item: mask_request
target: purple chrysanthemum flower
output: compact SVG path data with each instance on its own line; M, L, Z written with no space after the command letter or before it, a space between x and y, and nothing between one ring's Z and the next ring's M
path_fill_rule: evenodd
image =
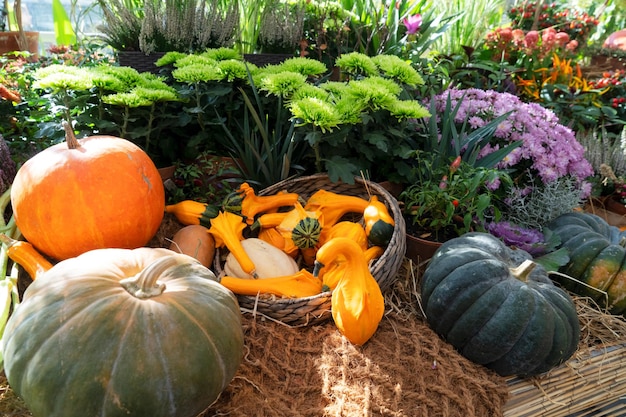
M581 188L581 198L587 197L590 187L585 186L585 180L594 173L592 166L584 157L584 148L576 139L574 131L560 123L555 113L536 103L525 103L513 94L472 88L463 90L457 89L450 89L435 97L437 110L443 113L449 96L453 108L462 100L455 118L455 122L462 123L466 120L470 129L475 129L508 112L513 111L506 120L499 125L491 143L481 151L482 157L509 143L522 140L522 146L514 150L499 163L498 167L504 169L513 169L512 177L524 176L520 187L549 183L567 175L575 178Z

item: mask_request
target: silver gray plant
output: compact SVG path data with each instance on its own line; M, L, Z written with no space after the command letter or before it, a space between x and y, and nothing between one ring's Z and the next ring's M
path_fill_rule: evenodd
M580 187L574 178L566 176L546 184L542 187L535 187L531 193L523 196L518 189L510 191L506 201L509 202L506 212L503 213L503 220L511 222L525 228L531 229L542 230L545 225L560 215L571 211L582 204Z

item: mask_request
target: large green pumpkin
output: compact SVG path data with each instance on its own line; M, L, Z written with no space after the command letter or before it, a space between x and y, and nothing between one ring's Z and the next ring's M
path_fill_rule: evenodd
M522 251L512 250L490 234L482 233L468 233L444 243L435 253L423 275L421 287L421 300L427 321L433 330L452 345L464 356L474 362L485 366L504 376L513 375L534 375L547 371L565 361L576 351L580 335L579 323L575 307L568 294L553 284L542 267L532 262L530 255Z
M626 240L626 232L622 232L616 227L608 225L601 217L589 213L579 212L572 212L561 215L545 226L560 238L560 246L568 250L570 261L559 270L567 276L555 276L555 280L574 293L590 297L613 314L626 314L626 251L624 247Z
M35 417L194 417L208 407L227 386L235 374L243 356L243 335L239 307L233 294L217 282L214 274L192 258L166 249L139 248L135 249L100 249L60 262L29 286L20 305L8 321L3 342L6 375L10 385L24 401Z

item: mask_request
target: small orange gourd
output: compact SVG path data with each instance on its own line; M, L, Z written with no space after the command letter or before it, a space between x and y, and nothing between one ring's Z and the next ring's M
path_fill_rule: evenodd
M185 254L191 256L199 261L203 265L208 268L212 267L215 251L215 240L213 236L208 233L208 228L199 224L197 225L188 225L183 227L176 232L172 238L169 249L175 252Z
M7 254L10 259L17 264L23 267L30 277L34 280L53 266L51 262L50 262L28 242L15 240L4 234L0 234L0 242L6 245L8 249Z
M273 228L262 228L258 234L258 238L268 243L281 250L294 259L298 256L299 252L298 248L289 240L285 239L281 232L276 229L277 228L271 227Z
M174 214L177 219L184 225L201 225L208 228L211 224L210 221L219 214L219 208L216 206L191 200L186 200L175 204L165 206L165 212Z
M234 194L227 198L229 207L225 207L226 211L237 213L237 208L249 226L253 224L256 216L262 213L272 212L281 207L287 207L292 206L299 200L299 195L295 193L280 192L274 195L264 196L258 196L250 185L244 182L240 186Z
M65 123L66 141L45 149L25 162L18 171L11 188L11 202L17 226L27 241L44 254L56 260L61 260L76 256L89 250L101 248L135 248L143 246L153 237L160 225L164 215L165 198L163 182L156 167L148 155L139 147L127 140L110 136L92 136L77 140L71 127Z

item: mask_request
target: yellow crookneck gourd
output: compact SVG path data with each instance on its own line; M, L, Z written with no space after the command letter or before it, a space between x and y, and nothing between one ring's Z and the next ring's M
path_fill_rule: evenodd
M370 199L369 203L363 212L363 218L365 225L365 231L369 240L373 245L386 246L393 236L395 226L395 222L384 203L379 200L377 196L373 195Z
M256 267L246 252L241 243L243 239L243 230L247 227L243 220L242 216L228 212L220 211L218 215L211 220L211 225L208 231L214 238L216 247L226 247L233 255L241 267L241 269L255 278L257 277L255 271Z
M352 343L356 345L362 345L368 341L376 331L384 313L384 298L377 282L369 270L368 263L363 252L356 242L348 238L340 237L330 240L319 249L317 253L313 275L317 277L325 265L333 266L331 271L327 271L325 275L331 272L336 275L331 278L337 282L331 297L331 311L335 324L341 333ZM337 264L333 263L343 257L343 261Z
M322 282L310 272L305 269L302 269L293 275L254 280L247 279L228 276L224 276L220 279L220 283L236 294L242 295L255 296L259 294L273 294L280 297L297 298L302 298L316 295L322 292Z
M248 225L252 225L257 215L264 213L271 213L282 207L288 207L292 206L298 201L299 197L298 193L279 192L273 195L263 196L258 196L250 185L244 182L240 186L231 196L227 197L227 201L224 205L225 210L236 214L240 214L245 220Z
M310 196L303 208L308 211L322 211L323 222L326 227L330 227L339 222L342 217L349 213L355 213L362 214L368 205L368 201L360 197L340 194L321 189Z
M355 241L364 252L368 247L368 239L364 227L358 223L350 221L340 221L328 229L322 234L321 245L322 245L329 240L338 237L346 237Z

